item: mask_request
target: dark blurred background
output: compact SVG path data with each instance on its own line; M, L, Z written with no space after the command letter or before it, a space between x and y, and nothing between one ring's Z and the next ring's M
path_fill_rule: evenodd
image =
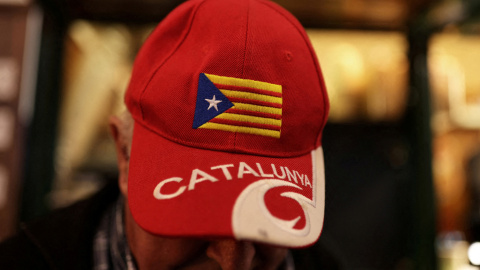
M480 254L477 243L480 239L480 78L478 74L480 59L480 0L277 0L276 2L294 14L306 29L319 58L331 100L331 113L323 138L326 172L326 209L324 229L318 245L311 248L326 247L344 262L345 269L478 269ZM116 158L107 127L108 116L123 111L123 96L136 52L155 25L183 0L0 0L0 240L14 234L20 224L90 195L105 183L116 179Z

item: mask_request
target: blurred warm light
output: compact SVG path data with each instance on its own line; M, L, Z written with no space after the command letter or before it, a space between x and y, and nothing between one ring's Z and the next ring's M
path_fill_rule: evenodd
M460 33L455 25L451 25L442 32L435 34L430 40L428 54L429 79L432 99L433 159L433 170L437 209L437 229L440 234L453 231L461 231L470 238L475 227L473 210L479 206L471 206L472 202L478 202L478 193L475 189L475 171L472 167L473 162L480 152L480 76L478 76L478 66L480 62L480 36L466 35ZM471 264L480 266L480 243L474 243L470 245L464 240L462 245L467 245L458 250L458 256L453 256L455 253L442 253L440 248L439 259L449 259L440 262L440 268L445 269L478 269L478 267L470 266L468 262L453 266L452 262L457 258L463 260L463 256L467 257Z
M437 227L440 232L455 230L468 232L469 228L468 222L471 196L469 179L473 178L468 168L468 164L480 151L480 76L478 76L478 65L480 61L480 37L463 35L457 31L453 31L454 27L449 27L448 31L437 34L432 37L429 45L428 64L433 107L432 114L432 127L434 134L433 168L435 189L437 194L437 203L438 223Z
M58 162L68 162L64 166L76 167L84 158L99 126L107 122L109 114L121 107L123 91L126 87L130 72L130 64L128 60L129 46L129 34L125 27L102 27L83 21L78 21L71 26L67 41L66 71L65 75L64 98L61 114L61 137L59 143L59 156L63 158Z
M108 170L108 167L116 167L116 158L113 144L109 137L108 130L108 116L124 111L123 96L129 80L133 58L140 44L152 27L136 28L130 28L123 24L102 24L79 20L70 25L65 42L66 51L64 56L63 93L60 116L59 131L59 139L57 144L55 165L56 173L55 187L51 198L54 205L59 206L82 197L96 189L95 177L91 177L94 181L75 181L75 171L80 167L92 164L100 169Z
M471 244L468 250L468 257L470 262L474 265L480 266L480 243L478 242L474 242L476 243Z
M428 60L430 82L433 94L434 116L433 126L435 131L439 132L443 132L456 127L471 129L480 129L480 76L478 76L478 65L480 62L480 36L471 36L463 35L455 31L451 32L438 34L433 37L430 42ZM449 116L445 119L445 113Z
M477 268L469 265L469 259L467 254L469 249L469 243L465 239L465 235L461 232L457 231L453 231L437 235L436 243L436 248L438 259L439 269L446 270L474 270L479 268Z
M314 30L307 31L320 62L329 94L331 106L330 121L345 122L362 120L375 121L389 121L399 119L403 114L406 102L407 92L407 78L408 64L406 55L407 45L405 38L402 34L394 32L342 31Z

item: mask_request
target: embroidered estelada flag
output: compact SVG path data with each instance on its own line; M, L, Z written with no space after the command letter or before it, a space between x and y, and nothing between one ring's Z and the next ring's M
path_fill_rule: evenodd
M221 130L231 132L237 132L280 138L282 118L282 85L252 80L201 73L199 79L195 112L193 124L194 129L200 128Z

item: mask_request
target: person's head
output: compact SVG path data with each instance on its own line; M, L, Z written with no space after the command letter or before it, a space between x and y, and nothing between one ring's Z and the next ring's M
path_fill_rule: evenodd
M129 244L139 264L140 269L268 269L276 269L286 263L287 248L248 241L237 241L228 237L172 237L156 235L147 232L136 223L131 214L128 203L125 203L125 224ZM124 197L128 199L128 172L129 160L133 130L133 120L130 112L126 111L110 118L111 133L115 140L119 172L119 188Z
M275 4L264 0L191 0L181 5L162 21L147 40L137 56L125 100L129 113L111 120L113 134L116 139L120 174L119 180L120 188L126 199L126 224L128 241L140 267L187 268L196 266L214 270L214 265L227 269L275 269L286 258L286 248L311 246L318 239L323 225L324 199L323 157L321 145L321 135L328 113L328 100L321 72L315 54L303 29L293 16Z

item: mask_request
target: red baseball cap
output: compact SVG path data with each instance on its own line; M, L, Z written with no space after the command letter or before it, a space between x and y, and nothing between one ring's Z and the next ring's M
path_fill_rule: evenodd
M191 0L181 5L161 22L146 41L135 60L132 77L125 98L126 104L135 121L131 151L128 181L128 203L134 218L143 229L156 235L182 237L232 237L239 240L249 240L289 247L299 247L311 245L317 240L322 230L324 211L324 171L321 139L329 108L328 98L318 61L304 29L292 15L276 4L262 0Z

